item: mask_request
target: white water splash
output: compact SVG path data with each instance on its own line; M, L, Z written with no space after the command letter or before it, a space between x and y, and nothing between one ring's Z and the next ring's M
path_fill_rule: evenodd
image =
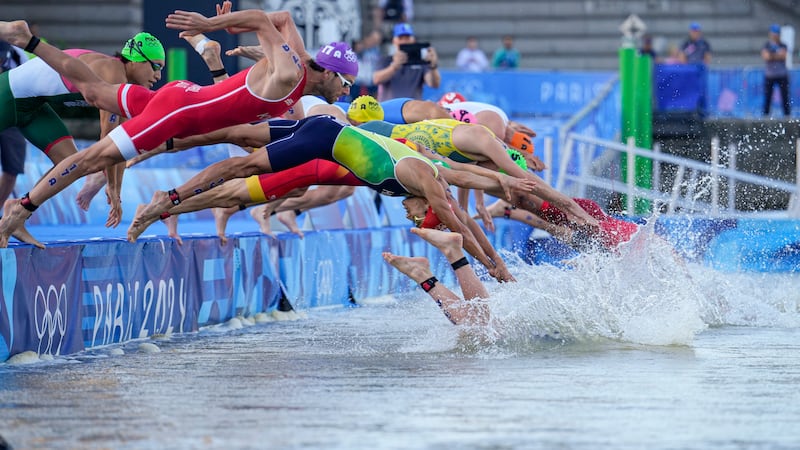
M653 233L652 226L643 226L631 242L622 246L618 254L583 254L570 262L568 268L545 265L537 266L518 265L517 283L499 285L492 292L492 311L495 322L494 327L503 340L530 339L530 336L546 336L569 341L589 342L600 340L609 340L651 345L689 345L697 333L707 328L702 315L704 301L685 265L677 258L669 245Z
M800 278L790 274L723 273L697 264L687 264L677 256L670 245L655 234L652 225L645 225L616 255L582 254L564 267L517 264L515 275L519 282L494 286L492 290L491 308L494 321L492 327L499 344L515 347L545 338L584 343L610 341L650 345L690 345L696 335L711 326L741 325L763 327L800 327Z

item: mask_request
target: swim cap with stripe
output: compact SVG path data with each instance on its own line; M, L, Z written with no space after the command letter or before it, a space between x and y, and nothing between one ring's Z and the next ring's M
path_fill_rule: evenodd
M165 51L163 46L159 40L151 34L146 32L140 32L126 42L124 46L120 52L123 57L132 62L146 62L148 59L152 61L161 61L165 60Z

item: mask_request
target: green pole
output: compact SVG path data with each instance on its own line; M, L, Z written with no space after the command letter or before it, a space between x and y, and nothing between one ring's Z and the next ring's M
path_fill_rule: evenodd
M187 56L185 48L168 48L166 58L167 80L168 82L187 79Z
M652 149L652 81L653 77L652 60L649 55L636 55L635 60L635 109L636 131L635 138L636 146L640 148ZM635 183L638 187L650 189L652 185L653 162L651 159L639 156L635 162ZM636 215L649 214L652 210L652 203L649 199L637 198L634 205Z
M619 51L620 77L621 99L622 127L622 142L626 142L628 137L636 136L635 101L635 65L636 49L632 46L624 45Z
M626 144L629 137L636 137L636 127L637 123L636 119L635 100L635 67L636 50L631 39L626 39L619 51L619 65L621 100L621 127L622 131L621 136L621 141ZM621 173L623 182L627 183L627 161L625 157L621 157ZM623 194L622 204L628 204L624 194ZM633 211L628 211L629 214L633 214Z

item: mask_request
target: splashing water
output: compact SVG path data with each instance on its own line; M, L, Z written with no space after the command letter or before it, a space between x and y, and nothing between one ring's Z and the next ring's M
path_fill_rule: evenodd
M730 325L800 327L800 292L797 277L780 274L721 273L697 264L687 264L675 253L671 245L655 234L653 222L641 228L631 241L621 246L617 254L590 253L581 255L561 267L546 265L530 266L521 262L515 263L517 283L498 285L492 289L491 308L493 319L490 331L481 337L504 347L542 345L542 341L553 340L572 343L619 342L648 345L690 345L696 335L710 326L715 327ZM468 347L476 341L474 333Z

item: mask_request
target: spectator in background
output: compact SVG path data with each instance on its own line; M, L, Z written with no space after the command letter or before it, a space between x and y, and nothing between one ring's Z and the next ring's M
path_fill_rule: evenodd
M438 88L441 82L441 76L438 69L438 57L434 48L429 46L421 52L421 62L410 60L408 54L400 49L400 45L417 43L412 26L406 23L394 25L393 32L392 48L393 54L384 58L380 67L373 75L373 81L378 87L378 101L383 101L401 97L406 97L421 100L423 83L432 88Z
M493 55L492 62L492 67L499 69L514 69L519 67L521 56L518 50L513 47L514 43L513 36L509 35L502 36L502 47L496 50Z
M651 35L644 35L642 38L642 44L639 50L640 55L646 55L650 56L653 63L657 63L657 55L655 50L653 46L653 39Z
M376 98L378 88L373 81L373 75L375 70L380 66L382 57L381 46L383 39L382 33L378 29L374 29L361 39L353 44L353 48L358 57L359 65L359 71L354 84L346 101L351 101L361 95L369 95Z
M0 177L0 206L12 194L18 175L23 173L26 154L26 141L19 129L15 127L11 127L0 132L0 163L2 167L2 173ZM0 41L0 74L20 65L28 59L24 51L4 41ZM0 80L7 79L7 75L0 78ZM9 83L5 81L6 89Z
M681 64L681 52L679 48L678 48L676 44L670 44L668 47L667 57L663 58L661 62L663 64Z
M484 72L489 66L489 62L485 53L479 47L477 37L471 36L466 38L466 46L459 51L456 60L456 67L461 70L472 72Z
M774 89L774 85L778 85L782 101L784 116L789 117L791 112L790 107L788 70L786 64L787 52L788 54L787 45L780 41L780 26L776 24L772 24L769 30L769 37L761 51L761 56L765 63L764 96L764 101L763 112L765 117L770 114L772 95Z
M414 4L413 0L378 0L377 6L373 10L373 27L379 29L384 29L384 22L390 27L398 23L409 23L413 22L414 16L413 8Z
M683 64L701 64L706 65L710 64L712 55L710 44L704 39L700 23L692 22L689 28L689 38L682 44L680 57Z

